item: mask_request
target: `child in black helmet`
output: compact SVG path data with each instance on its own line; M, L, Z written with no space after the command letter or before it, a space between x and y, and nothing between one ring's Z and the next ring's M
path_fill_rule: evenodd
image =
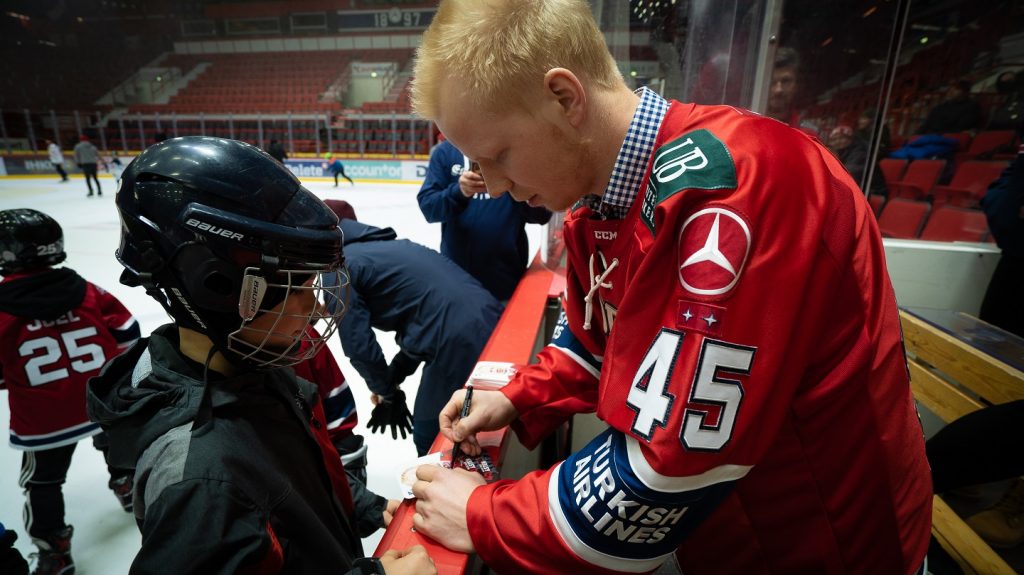
M433 573L435 568L422 547L386 554L378 560L364 558L354 521L351 493L339 458L329 439L316 386L286 368L316 355L344 311L344 287L323 287L319 276L343 269L342 242L335 215L268 154L238 141L192 136L168 140L146 150L125 169L116 202L122 221L122 241L115 255L125 268L121 282L144 287L168 312L175 322L157 329L89 384L88 411L111 436L111 457L136 469L135 512L143 542L131 572L150 573L345 573Z
M61 226L49 216L33 209L0 210L0 353L0 388L7 388L11 411L10 445L23 452L19 484L26 492L25 514L26 530L40 551L34 574L71 573L75 567L70 552L71 526L66 524L62 488L78 441L92 435L95 446L106 453L106 440L98 425L88 420L85 408L85 388L88 378L97 375L104 364L124 350L139 337L139 325L133 316L114 296L86 280L69 268L53 268L66 259ZM124 508L131 512L131 475L126 469L110 467L110 485Z

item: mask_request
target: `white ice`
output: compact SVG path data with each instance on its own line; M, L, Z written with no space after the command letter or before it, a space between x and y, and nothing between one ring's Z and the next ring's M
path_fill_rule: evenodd
M28 207L48 213L63 226L68 257L66 264L87 279L116 295L138 318L144 335L169 320L160 306L140 289L123 286L118 281L121 268L113 256L119 239L119 221L114 205L114 181L101 178L104 196L87 198L84 179L73 176L71 182L63 184L46 179L0 179L0 209ZM67 522L75 527L71 550L79 575L127 573L141 542L133 517L122 511L107 485L107 471L101 455L87 439L79 443L64 488ZM416 204L417 185L361 183L333 188L333 181L313 178L303 183L321 198L345 199L353 206L360 221L381 227L392 226L400 236L438 250L440 242L440 224L427 224ZM390 435L370 434L365 428L371 409L367 387L342 353L338 338L332 338L329 345L354 392L361 421L356 431L366 438L369 448L368 482L371 489L388 498L400 498L397 471L416 456L411 437L394 441ZM20 534L16 546L26 556L35 550L22 525L23 495L18 483L22 453L7 446L0 447L0 521ZM0 391L0 431L8 435L9 409L5 391ZM398 351L392 334L377 332L377 338L388 358ZM535 253L543 233L541 226L529 225L530 253ZM413 405L420 374L419 370L402 385ZM380 531L362 541L365 553L371 555L384 532Z

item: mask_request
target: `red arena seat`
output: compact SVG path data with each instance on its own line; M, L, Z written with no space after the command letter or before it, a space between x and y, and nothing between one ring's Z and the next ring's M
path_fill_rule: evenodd
M948 204L963 207L975 207L991 183L997 179L1007 165L1005 162L991 162L969 161L962 164L957 170L951 182L947 185L933 187L934 203L936 207Z
M888 183L890 197L912 199L917 200L922 199L929 193L941 174L945 166L945 160L918 159L911 162L902 178L897 181Z
M944 206L934 209L919 239L934 241L953 241L984 242L990 236L985 215L979 210L966 209L948 206Z
M886 204L879 218L879 227L883 237L909 239L917 238L927 217L931 207L927 202L910 200L901 198L892 198Z
M903 175L909 162L905 159L889 158L885 158L880 160L878 164L887 185L898 182Z

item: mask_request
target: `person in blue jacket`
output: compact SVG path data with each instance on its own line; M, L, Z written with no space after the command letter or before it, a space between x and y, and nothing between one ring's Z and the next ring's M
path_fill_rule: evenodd
M482 175L472 169L471 162L454 146L446 140L436 146L430 157L426 178L417 196L420 208L428 222L442 224L441 252L475 278L500 301L508 300L526 269L529 255L525 224L530 223L545 224L552 215L547 209L516 202L508 193L496 198L489 197Z
M454 391L464 385L497 322L502 310L500 303L474 279L448 259L427 247L400 238L392 228L378 228L345 218L339 222L344 235L343 248L350 281L348 310L341 322L339 330L343 351L375 395L374 401L386 401L398 391L399 384L425 362L413 411L413 438L419 455L425 455L439 431L438 415ZM389 365L371 328L395 332L400 351ZM346 211L336 207L344 202L334 200L327 203L343 218ZM336 275L323 280L329 285L337 282Z

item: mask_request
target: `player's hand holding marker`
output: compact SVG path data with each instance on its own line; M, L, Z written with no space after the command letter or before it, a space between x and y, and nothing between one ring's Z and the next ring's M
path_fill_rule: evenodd
M467 392L465 389L456 391L440 413L439 418L440 430L443 435L454 443L458 443L462 452L475 456L481 454L481 448L475 433L482 431L496 430L508 425L519 415L512 403L499 391L489 391L476 388L473 393L469 413L463 418L462 410Z

